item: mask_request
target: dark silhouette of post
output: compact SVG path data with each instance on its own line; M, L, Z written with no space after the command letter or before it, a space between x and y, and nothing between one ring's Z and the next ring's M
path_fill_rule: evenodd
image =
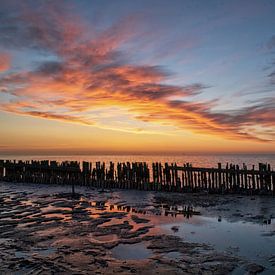
M175 163L170 165L167 163L163 166L159 163L153 163L151 171L146 163L138 162L117 163L116 170L113 161L108 168L104 163L97 162L95 168L92 169L92 164L88 162L82 162L82 169L79 162L73 161L64 161L60 163L55 161L20 161L0 160L0 180L11 182L38 183L71 185L72 196L75 196L75 184L88 186L92 185L98 188L117 188L177 192L193 192L204 191L218 194L233 193L231 194L264 195L275 195L275 171L267 164L259 164L259 168L257 171L254 166L249 170L245 164L241 167L237 165L227 164L225 168L219 163L217 168L212 168L194 167L189 163L179 166ZM149 176L152 172L152 177Z
M75 197L75 184L73 179L72 181L72 185L71 183L72 189L72 197Z

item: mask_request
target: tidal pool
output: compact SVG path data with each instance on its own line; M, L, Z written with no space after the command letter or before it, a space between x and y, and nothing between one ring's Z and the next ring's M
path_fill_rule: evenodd
M112 249L112 255L116 258L123 260L138 260L145 259L149 258L152 254L152 251L146 247L146 242L140 242L142 243L128 244L120 244Z
M177 222L164 224L159 227L163 228L166 231L170 229L174 226L178 226L178 231L173 234L180 237L186 241L193 242L210 244L216 249L220 251L225 251L232 254L241 256L266 267L268 269L262 274L275 274L275 266L271 259L275 254L275 223L273 219L271 220L271 224L263 224L240 221L234 222L230 222L225 219L219 222L217 218L201 216L197 216L183 222Z

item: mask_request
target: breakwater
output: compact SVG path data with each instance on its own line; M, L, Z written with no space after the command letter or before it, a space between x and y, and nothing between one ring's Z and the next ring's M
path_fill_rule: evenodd
M203 191L222 194L228 193L245 194L275 195L275 171L272 170L269 164L259 163L257 169L254 166L249 170L245 164L241 166L227 163L224 167L220 162L216 168L210 168L194 167L188 163L181 165L155 162L150 165L144 162L135 162L117 163L111 162L107 165L103 162L97 162L93 165L92 163L84 161L82 163L74 161L66 161L60 162L47 160L41 161L20 161L0 160L0 181L57 184L84 185L102 188L113 188L179 192L199 192Z

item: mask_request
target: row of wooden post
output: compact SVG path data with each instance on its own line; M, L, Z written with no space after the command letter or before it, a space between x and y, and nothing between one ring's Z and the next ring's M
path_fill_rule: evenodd
M189 163L179 166L175 163L171 164L165 163L164 167L160 162L152 163L152 168L151 170L146 162L118 163L116 165L111 161L108 166L103 162L96 162L94 168L90 162L83 161L81 166L79 162L73 161L67 161L59 163L55 161L18 161L0 160L0 180L5 181L56 184L70 184L87 185L102 188L114 188L181 192L197 192L206 191L212 193L265 194L275 195L275 173L271 168L269 164L260 163L257 171L253 165L252 169L248 169L244 163L242 167L238 165L228 164L224 167L219 163L217 168L202 168L194 167Z

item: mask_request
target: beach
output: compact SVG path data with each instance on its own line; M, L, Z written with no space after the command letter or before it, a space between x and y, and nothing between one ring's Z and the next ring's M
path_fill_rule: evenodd
M0 198L1 254L0 273L47 274L51 273L108 274L118 273L125 274L135 273L140 274L164 273L175 274L225 274L229 273L240 274L247 272L269 274L275 273L275 257L275 202L273 197L199 194L185 194L130 190L102 190L89 187L76 186L76 196L72 197L70 186L0 182Z

